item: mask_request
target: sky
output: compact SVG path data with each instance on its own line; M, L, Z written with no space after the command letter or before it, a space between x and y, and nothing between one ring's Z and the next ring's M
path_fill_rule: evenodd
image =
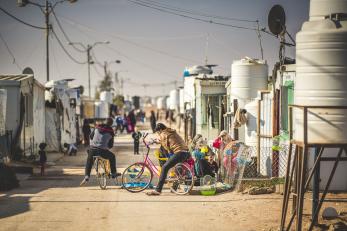
M152 96L167 95L175 86L172 82L177 81L177 87L183 80L182 74L185 68L191 66L204 64L207 56L207 63L219 65L214 72L223 75L230 75L232 62L246 56L254 58L260 58L259 42L256 31L237 28L209 23L188 18L192 17L224 24L253 28L257 27L255 22L233 21L219 18L224 17L249 20L253 21L258 20L261 28L267 28L267 15L273 5L278 4L282 5L286 13L286 26L289 33L294 37L308 17L309 7L309 0L179 0L172 1L166 0L79 0L75 3L65 2L57 5L54 9L55 14L69 40L87 45L102 41L109 41L109 44L99 44L92 49L94 61L101 63L121 60L121 64L111 63L109 69L113 75L118 71L118 76L124 78L124 93L129 95ZM15 58L15 64L4 43L0 39L0 74L20 74L25 67L31 67L34 71L35 77L42 83L46 83L45 31L29 27L11 18L0 10L0 35L7 44ZM66 55L51 32L49 39L50 47L50 79L56 80L68 78L73 78L76 85L82 85L88 89L88 73L87 64L77 64ZM18 7L15 0L0 0L0 7L24 21L39 27L44 27L44 15L37 6L29 5L22 7ZM262 40L264 51L264 58L269 63L269 73L278 59L279 40L272 36L262 33ZM87 56L85 52L79 52L69 45L52 13L50 19L54 31L64 47L77 62L86 62ZM96 87L103 76L103 67L94 63L91 67L91 80L92 96ZM176 7L188 12L181 12L176 15L143 6L148 5L157 8L158 4L164 4L165 9ZM286 47L286 56L295 58L295 47ZM206 14L217 16L213 18L201 16ZM43 0L31 0L37 3L44 4ZM193 16L192 11L199 14ZM51 0L52 4L57 1ZM189 17L182 17L183 14Z

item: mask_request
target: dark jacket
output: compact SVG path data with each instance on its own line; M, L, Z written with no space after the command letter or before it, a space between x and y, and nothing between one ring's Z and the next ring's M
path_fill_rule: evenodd
M132 135L133 140L134 138L134 142L138 143L139 142L142 135L140 132L133 132Z
M40 158L39 159L40 163L46 163L47 161L47 159L46 152L42 150L39 150L39 156Z
M90 146L93 147L104 149L109 149L113 147L114 141L114 133L113 128L104 124L100 124L102 125L98 125L90 135L91 143L90 141Z

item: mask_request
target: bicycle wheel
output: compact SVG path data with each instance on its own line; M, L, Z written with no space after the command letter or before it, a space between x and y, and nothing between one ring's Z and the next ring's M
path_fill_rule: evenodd
M183 195L187 194L192 190L194 183L194 176L192 172L189 167L184 164L177 164L176 166L171 169L170 169L167 180L170 185L171 192L172 192L179 195Z
M105 190L107 185L107 177L106 167L104 161L100 160L97 160L96 170L96 174L97 180L101 189Z
M153 174L150 168L144 163L134 163L125 169L122 175L122 185L127 191L135 193L140 192L148 188L151 183L153 176Z

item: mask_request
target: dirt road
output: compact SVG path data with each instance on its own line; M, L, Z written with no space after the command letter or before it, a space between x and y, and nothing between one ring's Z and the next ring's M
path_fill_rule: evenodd
M178 196L172 194L167 190L159 197L147 197L144 192L133 194L121 189L117 186L112 186L105 190L100 190L95 180L91 180L87 187L79 187L79 182L83 178L84 164L86 156L84 152L79 152L77 157L66 156L58 162L56 166L50 168L47 177L32 176L21 182L21 187L6 193L0 194L0 230L12 231L17 230L56 230L89 230L93 231L100 230L188 230L234 230L238 231L253 230L277 230L279 221L282 196L276 194L253 196L234 193L229 193L208 197L198 195ZM141 157L132 155L131 145L129 137L121 137L117 139L117 166L121 168Z

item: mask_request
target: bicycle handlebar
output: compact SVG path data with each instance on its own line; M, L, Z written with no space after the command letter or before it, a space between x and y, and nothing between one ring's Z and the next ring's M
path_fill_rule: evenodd
M143 142L146 147L149 148L149 145L156 143L153 139L152 142L148 142L147 143L146 138L149 134L150 133L145 133L143 137Z

